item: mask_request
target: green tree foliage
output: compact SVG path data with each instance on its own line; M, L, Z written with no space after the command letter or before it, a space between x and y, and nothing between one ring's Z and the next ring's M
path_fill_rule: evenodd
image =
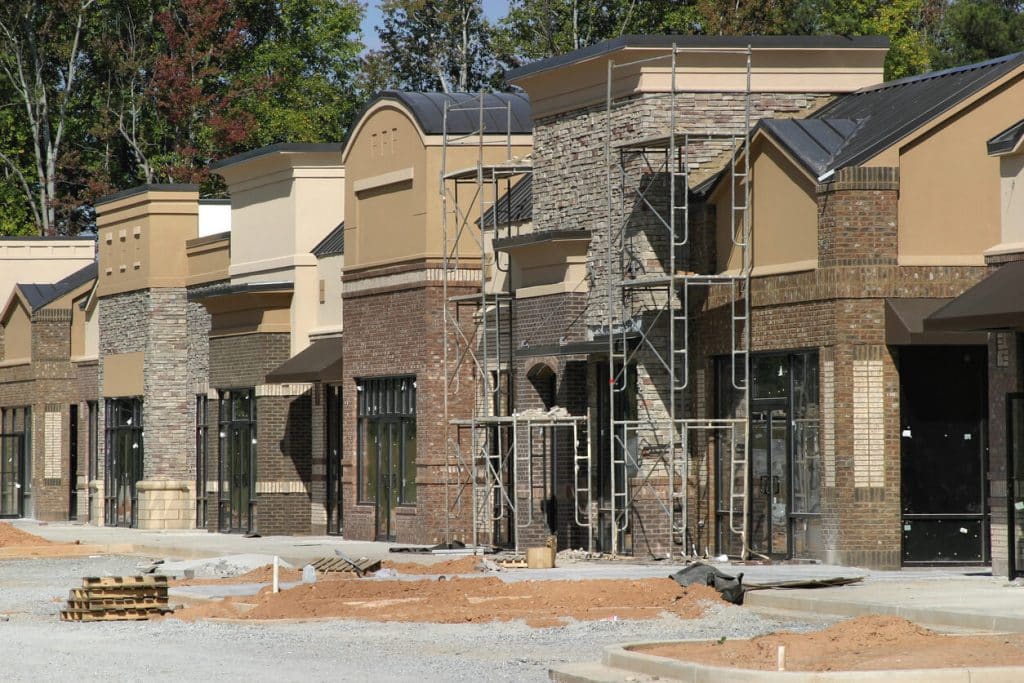
M954 0L946 11L942 27L932 48L934 66L941 68L981 61L1006 54L1024 50L1024 3L1001 0Z
M381 0L380 8L384 16L383 24L377 28L381 44L380 55L370 55L371 63L388 63L392 68L389 79L381 79L386 74L379 71L373 85L422 91L462 92L479 90L493 79L497 66L491 47L491 27L483 16L480 0Z

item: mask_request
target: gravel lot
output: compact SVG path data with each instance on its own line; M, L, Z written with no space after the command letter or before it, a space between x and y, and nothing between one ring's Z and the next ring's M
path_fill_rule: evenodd
M172 619L150 622L72 623L58 621L58 611L70 588L79 586L82 576L134 574L139 557L112 557L0 561L0 612L10 617L0 624L0 649L4 662L3 680L30 681L81 681L102 680L181 681L226 676L231 680L264 681L502 681L547 681L547 668L560 662L598 660L602 645L629 641L690 638L748 637L780 629L804 630L822 625L772 620L733 606L716 607L701 620L683 620L578 622L561 628L532 629L518 622L462 625L442 625L337 621L251 625L217 622L187 623Z

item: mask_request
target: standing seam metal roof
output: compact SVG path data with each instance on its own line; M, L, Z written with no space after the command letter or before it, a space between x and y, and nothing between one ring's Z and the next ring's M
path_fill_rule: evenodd
M322 257L340 254L344 254L344 245L345 241L344 228L344 220L326 236L312 249L311 253L318 257Z
M1016 53L987 61L893 81L862 89L839 98L805 119L785 121L767 119L759 122L758 127L766 129L802 162L819 176L842 167L856 165L871 158L941 114L1024 64L1024 53Z
M57 282L40 284L30 283L20 283L16 285L25 298L32 312L36 311L55 300L97 277L98 273L98 264L94 261Z
M485 229L494 225L496 210L498 223L502 225L526 222L532 218L532 174L526 174L512 185L507 192L498 199L494 206L487 209L479 222Z

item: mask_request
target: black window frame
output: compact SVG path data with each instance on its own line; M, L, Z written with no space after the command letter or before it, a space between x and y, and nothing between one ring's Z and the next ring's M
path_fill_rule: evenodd
M392 376L356 378L357 414L357 503L361 505L377 505L379 501L367 497L365 476L366 440L365 435L370 424L378 424L385 421L398 422L400 431L400 456L399 471L403 477L398 496L398 505L402 507L416 506L417 496L416 468L418 444L416 403L417 385L416 375L396 375ZM405 478L408 463L406 449L410 428L415 445L412 455L413 482L408 482Z
M208 491L209 455L208 433L209 421L209 397L205 394L197 394L195 408L195 462L196 466L195 481L195 524L198 529L206 528L208 521Z

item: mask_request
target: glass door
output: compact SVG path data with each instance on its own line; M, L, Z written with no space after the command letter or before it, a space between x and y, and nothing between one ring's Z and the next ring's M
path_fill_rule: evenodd
M395 538L396 524L395 516L401 490L401 440L402 424L396 420L382 420L377 423L378 438L377 487L377 536L379 540L391 540Z
M137 523L137 482L143 478L144 459L143 404L141 397L108 399L105 408L106 422L106 525L135 527Z
M750 546L753 551L767 555L784 556L788 553L789 493L788 457L789 447L788 417L785 408L781 407L753 411L751 422L751 506Z
M0 435L0 517L22 517L24 512L24 484L23 480L24 472L24 444L23 435Z
M220 424L221 488L219 497L220 513L220 531L249 533L255 531L253 510L256 504L254 493L256 478L256 404L253 389L222 390L219 406Z

